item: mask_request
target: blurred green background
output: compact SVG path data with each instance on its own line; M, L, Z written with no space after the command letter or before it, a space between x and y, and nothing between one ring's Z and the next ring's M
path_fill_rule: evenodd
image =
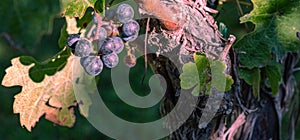
M65 18L60 18L59 14L61 6L58 0L48 1L30 0L18 1L2 0L0 3L0 79L2 80L5 74L5 69L11 65L10 60L13 58L23 55L29 55L33 56L39 61L45 60L60 51L58 44L58 40L60 35L60 31L65 22ZM111 139L106 136L97 130L83 117L79 113L77 107L76 114L76 122L73 128L58 126L47 120L42 117L32 130L32 132L28 132L26 129L21 127L18 114L13 114L13 107L14 95L18 94L21 90L20 86L7 88L0 85L0 140L21 139L41 139L45 140L62 139ZM115 93L110 82L110 70L105 68L100 76L101 80L98 85L101 90L100 92L101 96L111 111L120 117L127 120L137 122L145 122L155 120L159 118L159 104L149 109L139 109L131 107L120 100ZM147 85L149 83L141 84L141 80L144 72L144 59L138 59L138 63L136 67L132 68L130 78L132 81L131 85L134 85L133 90L140 95L146 95L151 91ZM152 73L150 69L148 69L146 80L147 82ZM18 48L18 47L25 48L27 51Z

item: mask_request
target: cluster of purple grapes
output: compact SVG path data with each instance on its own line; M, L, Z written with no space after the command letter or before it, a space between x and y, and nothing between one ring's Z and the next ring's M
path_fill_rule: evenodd
M82 66L89 75L94 76L99 75L102 71L104 65L108 68L113 68L117 66L119 62L118 54L121 53L126 45L128 46L127 42L131 42L135 40L138 36L140 28L138 22L133 19L134 15L134 10L130 5L126 4L122 4L114 11L106 11L106 15L103 19L95 12L93 15L93 21L96 27L91 29L92 31L91 37L90 39L82 37L78 34L70 34L67 40L67 44L71 49L74 55L80 57L80 62ZM132 51L127 51L127 54L124 59L125 64L130 67L134 66L136 62L135 56L130 53ZM97 48L95 53L93 54L94 49L92 48ZM96 45L93 47L94 41ZM109 20L108 22L104 20Z

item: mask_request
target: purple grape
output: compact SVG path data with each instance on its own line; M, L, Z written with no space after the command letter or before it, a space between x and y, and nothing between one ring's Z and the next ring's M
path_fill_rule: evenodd
M82 66L87 73L92 76L96 76L100 74L102 72L103 68L103 63L100 58L99 56L85 56L80 59L80 62Z
M115 47L114 43L112 38L106 38L104 41L104 42L99 41L98 43L99 51L100 54L109 54L113 52Z
M136 35L134 35L127 37L123 37L123 40L127 42L131 42L137 39L138 35L137 33Z
M77 56L82 57L88 56L91 52L93 48L92 45L91 41L88 40L84 38L82 38L79 40L78 41L75 47L75 53L73 53Z
M105 66L109 68L113 68L116 67L119 62L119 59L117 54L113 52L114 53L104 55L102 56L102 60Z
M119 37L112 37L113 43L114 43L114 47L113 51L117 53L117 54L121 53L124 48L124 44L123 40Z
M122 28L122 32L124 35L124 36L128 37L130 36L137 35L140 29L140 27L137 21L133 20L130 20L130 21L124 24L123 24Z
M133 19L134 15L134 11L132 7L130 5L126 4L123 4L119 5L116 12L118 21L120 21L122 23L126 23L132 19Z
M99 53L102 54L109 54L113 52L117 53L117 54L121 53L121 52L124 48L124 44L121 38L117 37L114 37L110 38L106 38L103 42L99 41L98 43L99 49Z
M98 36L95 38L98 39L100 41L104 41L107 37L107 32L105 28L101 27L99 29ZM97 27L96 29L95 27L92 33L92 36L95 36L96 34Z
M79 39L80 41L80 35L76 34L72 34L68 36L70 37L67 38L67 44L70 48L74 49L76 45L76 44L78 41Z
M126 65L130 68L136 65L136 57L134 55L130 54L128 55L126 55L123 60Z

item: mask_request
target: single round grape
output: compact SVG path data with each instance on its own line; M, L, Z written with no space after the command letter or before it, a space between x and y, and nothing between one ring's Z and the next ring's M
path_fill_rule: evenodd
M119 62L119 59L117 54L113 52L114 53L104 55L102 56L102 60L105 66L109 68L113 68L116 67Z
M115 46L114 42L112 38L106 38L103 42L99 41L98 43L99 51L100 54L109 54L113 52L115 47Z
M121 53L124 48L124 44L123 40L119 37L115 37L117 36L113 37L112 38L114 45L114 50L117 54Z
M69 47L74 49L78 40L80 40L80 35L76 34L72 34L68 36L70 37L67 38L67 44Z
M92 76L96 76L100 74L102 72L103 68L103 63L100 58L99 56L85 56L80 59L80 62L82 66L87 73Z
M135 66L136 64L136 57L134 55L130 54L128 55L126 55L123 60L125 64L126 65L130 68Z
M138 35L137 33L136 35L134 35L127 37L123 37L123 40L127 42L131 42L137 39Z
M128 4L122 4L118 6L116 13L117 13L117 17L118 21L120 21L122 23L126 23L132 19L133 19L134 15L134 11L132 7Z
M79 39L75 47L75 53L73 53L77 56L82 57L88 56L91 52L93 48L92 45L91 41L88 40L84 38L80 38L80 41Z
M130 20L130 21L124 24L123 24L122 28L122 32L124 35L124 36L128 37L130 36L137 35L140 29L140 27L137 21L133 20Z
M98 36L97 35L96 39L102 41L106 39L107 37L107 32L105 28L104 27L100 27L99 29ZM96 29L95 27L92 33L92 36L95 36L96 34L97 27Z

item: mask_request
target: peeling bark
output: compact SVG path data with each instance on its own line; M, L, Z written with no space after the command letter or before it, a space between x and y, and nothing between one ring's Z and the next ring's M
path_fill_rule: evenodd
M176 104L182 104L177 102L181 92L179 75L182 73L181 67L179 68L168 58L162 55L173 56L172 60L176 60L182 65L193 60L192 54L196 52L204 53L208 57L212 59L223 59L227 66L226 73L231 75L235 78L235 83L231 91L226 92L223 98L221 105L213 119L205 124L199 124L200 117L205 117L203 110L208 99L208 95L198 95L198 103L193 112L183 125L167 138L172 139L227 139L256 140L281 139L281 125L282 117L286 111L294 93L295 80L291 71L295 66L298 61L298 55L294 54L288 53L282 58L282 62L285 67L283 75L283 82L276 97L272 97L272 91L262 84L261 86L260 101L252 95L252 87L248 85L238 77L238 56L232 49L230 52L226 45L232 44L231 40L224 39L217 29L215 21L205 10L206 5L196 5L196 9L191 3L180 3L172 1L161 1L170 8L177 6L183 9L185 23L179 30L169 30L163 26L164 22L161 18L163 16L158 16L157 19L152 18L150 21L150 30L147 42L150 51L156 50L154 54L147 55L148 62L155 74L161 74L165 79L167 83L167 90L161 106L161 113L163 117L172 110ZM141 27L146 26L146 20L140 20ZM143 40L139 40L134 44L144 44ZM143 47L137 47L139 51L144 52ZM294 133L291 133L290 139L293 139ZM294 125L294 120L290 122ZM290 130L293 131L293 126Z

